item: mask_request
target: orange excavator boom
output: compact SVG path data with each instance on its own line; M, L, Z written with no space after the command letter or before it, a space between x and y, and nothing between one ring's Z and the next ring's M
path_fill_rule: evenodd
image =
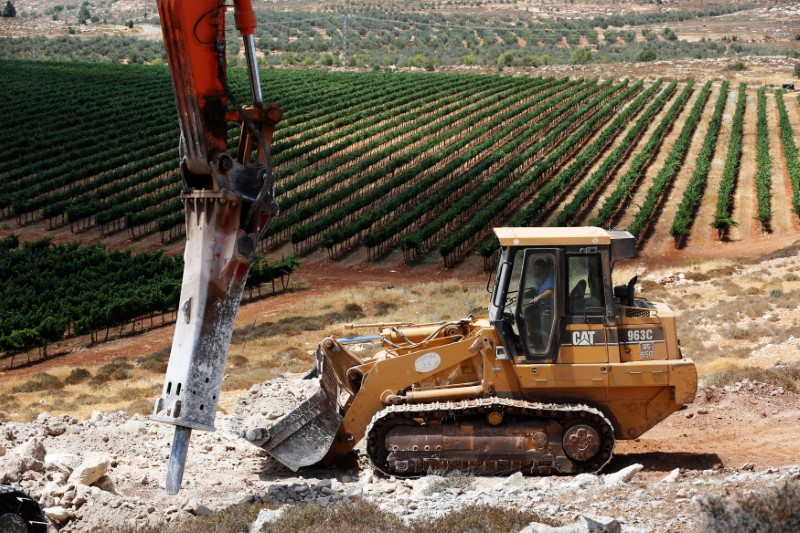
M252 105L241 106L230 88L227 77L225 17L227 5L221 0L158 0L158 7L176 101L181 135L179 148L186 219L185 265L175 332L162 394L155 405L152 419L175 426L166 484L167 493L179 492L192 429L213 431L216 409L234 322L249 268L255 257L256 248L268 222L278 211L274 193L274 178L269 145L281 113L275 104L264 106L253 37L256 19L250 0L234 0L234 14L237 28L243 37L253 101ZM228 153L228 122L238 122L242 128L235 158Z

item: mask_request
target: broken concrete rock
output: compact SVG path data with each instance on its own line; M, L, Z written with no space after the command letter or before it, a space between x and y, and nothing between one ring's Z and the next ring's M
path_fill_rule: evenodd
M38 472L43 471L46 451L41 439L35 438L19 446L13 450L13 454L21 460L23 469L21 473L31 470Z
M520 533L621 533L622 528L619 522L615 519L609 517L588 515L581 515L577 522L563 526L555 527L535 522L530 524L520 531Z
M105 475L109 467L110 461L107 456L98 455L86 457L79 467L75 469L69 479L72 483L87 485L93 485Z
M283 506L276 510L262 509L257 518L250 527L250 533L260 533L265 525L275 523L285 513L285 506Z
M65 468L71 473L80 465L82 461L79 455L63 453L48 453L45 458L44 462L44 466L46 470L60 469Z
M65 522L71 518L72 514L69 510L61 506L55 506L49 507L43 509L45 516L49 519L56 522L61 523Z
M615 473L609 474L604 477L605 484L609 486L618 486L629 482L635 475L637 473L643 469L643 465L636 463L625 468Z

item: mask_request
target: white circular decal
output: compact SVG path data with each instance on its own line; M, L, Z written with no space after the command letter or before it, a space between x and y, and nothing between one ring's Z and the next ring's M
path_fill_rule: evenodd
M415 364L415 368L417 372L422 373L426 373L431 371L437 368L441 362L441 358L436 352L432 352L424 355L416 359Z

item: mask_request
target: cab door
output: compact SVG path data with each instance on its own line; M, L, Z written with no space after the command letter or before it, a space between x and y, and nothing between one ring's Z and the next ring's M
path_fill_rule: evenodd
M566 293L564 304L564 327L561 334L561 347L557 362L582 364L593 363L606 363L610 360L606 324L606 307L601 256L595 248L582 248L575 252L567 252L565 265Z
M539 362L552 362L559 349L559 339L556 332L560 331L560 310L563 304L562 249L531 248L525 249L515 312L515 319L526 359Z

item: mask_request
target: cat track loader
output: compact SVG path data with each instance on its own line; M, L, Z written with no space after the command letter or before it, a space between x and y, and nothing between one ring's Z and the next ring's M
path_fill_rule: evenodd
M423 475L429 471L465 470L480 473L574 474L599 471L610 460L616 439L635 439L695 398L697 376L694 363L680 354L674 314L667 306L635 297L636 276L620 287L611 284L614 263L635 256L635 239L630 233L591 228L497 228L501 249L487 316L430 324L383 324L372 340L378 348L368 357L347 349L354 341L363 345L365 338L349 339L326 338L318 345L315 375L320 381L320 391L272 426L259 424L260 410L256 402L239 402L236 432L294 470L322 461L336 463L365 438L367 455L378 470L386 474L403 477Z
M276 424L265 424L258 410L242 404L235 431L294 469L324 461L335 463L366 437L367 452L377 468L388 474L411 476L433 469L466 469L487 472L573 473L597 471L610 459L615 439L633 439L694 398L697 375L692 361L682 358L677 341L674 314L665 306L633 298L635 279L623 287L612 287L611 272L614 262L634 256L634 240L629 234L598 229L509 228L496 230L502 245L488 316L430 324L393 324L380 327L375 353L365 357L348 350L349 340L329 337L318 346L315 373L321 384L318 392ZM249 267L270 220L278 213L270 144L282 111L274 104L264 104L254 36L257 19L250 0L157 0L178 115L180 164L186 217L185 263L177 321L162 393L155 403L152 419L175 426L166 479L167 494L179 493L192 430L212 431L233 327ZM232 7L236 29L242 36L253 104L240 106L227 77L226 11ZM237 123L240 133L234 157L228 150L228 123Z

